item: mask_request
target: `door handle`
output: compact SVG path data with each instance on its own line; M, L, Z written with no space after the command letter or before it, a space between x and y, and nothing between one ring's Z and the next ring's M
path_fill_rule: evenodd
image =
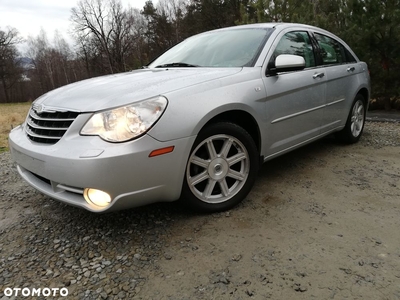
M323 73L317 73L313 75L313 79L322 78L326 75Z
M348 67L347 70L347 72L351 72L355 71L355 67Z

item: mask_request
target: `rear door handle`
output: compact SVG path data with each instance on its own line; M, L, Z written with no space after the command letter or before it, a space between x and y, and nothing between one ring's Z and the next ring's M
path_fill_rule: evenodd
M347 70L347 72L351 72L355 71L355 67L348 67Z
M322 78L326 75L323 73L317 73L313 75L313 79Z

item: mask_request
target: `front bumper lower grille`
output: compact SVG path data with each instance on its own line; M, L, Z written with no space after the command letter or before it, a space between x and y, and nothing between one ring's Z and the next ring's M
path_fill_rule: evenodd
M41 181L49 186L49 188L53 189L54 192L59 192L63 191L67 192L72 193L83 196L84 190L85 189L77 187L73 187L66 185L62 184L53 182L39 175L29 171L27 171Z
M80 113L76 112L57 112L59 111L51 112L43 112L39 114L32 109L31 109L28 116L27 121L26 128L26 132L29 138L33 141L40 143L51 144L55 144L61 139L72 123Z

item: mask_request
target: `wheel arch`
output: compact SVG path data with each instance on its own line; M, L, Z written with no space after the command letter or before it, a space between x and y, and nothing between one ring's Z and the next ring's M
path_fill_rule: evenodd
M357 95L359 94L363 96L366 108L368 111L369 101L369 92L367 88L364 87L360 89L357 93Z
M260 129L256 120L251 114L245 111L241 110L229 110L231 111L226 111L219 114L213 117L205 123L202 127L203 128L211 124L222 122L230 122L235 124L241 127L247 131L253 139L257 147L258 152L261 153L261 134Z

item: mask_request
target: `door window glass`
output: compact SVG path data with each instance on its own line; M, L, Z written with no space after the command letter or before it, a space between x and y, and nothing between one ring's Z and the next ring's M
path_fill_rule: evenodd
M316 33L315 36L321 50L321 54L323 61L323 65L337 64L341 64L350 62L354 62L356 61L349 51L339 42L329 37Z
M308 33L304 31L299 31L297 32L291 32L287 33L282 37L274 51L271 60L274 61L278 55L285 54L289 54L301 56L305 59L306 67L311 67L315 66L315 59L313 49Z

